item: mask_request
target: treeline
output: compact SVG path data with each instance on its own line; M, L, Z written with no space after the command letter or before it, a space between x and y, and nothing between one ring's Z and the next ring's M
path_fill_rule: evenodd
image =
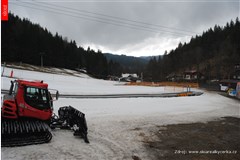
M148 64L144 73L145 79L155 81L161 81L166 80L166 77L170 74L181 74L187 70L196 70L200 72L204 75L207 80L212 79L221 79L228 78L232 72L236 64L240 63L240 23L237 17L234 23L234 20L227 24L223 27L216 25L212 28L209 29L200 36L192 37L188 44L184 43L185 44L179 43L178 47L174 50L171 50L168 54L165 50L165 54L156 58L151 59Z
M149 60L147 58L149 57L142 58L144 57L137 57L122 55L115 55L110 53L106 53L103 55L105 55L111 67L113 75L114 75L114 71L116 73L135 73L139 75L141 75L141 74L145 68Z
M36 65L41 65L41 55L43 59L43 65L46 66L59 67L71 69L81 68L85 68L91 74L101 78L106 77L109 73L109 68L112 66L108 64L106 57L102 54L100 50L97 52L89 48L86 50L81 47L76 46L76 41L68 40L57 33L54 35L49 31L45 28L44 30L39 24L34 24L27 19L21 19L10 12L8 21L2 21L1 24L2 30L1 28L2 39L1 50L2 62L21 62Z

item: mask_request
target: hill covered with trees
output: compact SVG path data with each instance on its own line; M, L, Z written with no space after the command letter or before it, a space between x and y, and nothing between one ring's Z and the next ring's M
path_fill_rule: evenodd
M83 68L87 69L88 72L98 77L103 77L108 75L108 68L109 66L106 57L99 51L95 51L89 48L85 50L81 47L77 46L75 41L69 41L57 33L54 35L49 31L45 28L44 30L39 24L34 24L27 19L21 19L17 16L10 13L8 21L2 21L1 24L2 29L1 30L2 37L1 60L3 62L19 62L31 64L36 65L41 65L41 55L43 59L44 66L48 66L66 68L70 69Z
M116 71L121 71L123 73L137 73L139 76L142 73L146 66L149 61L147 58L149 57L138 57L122 55L117 55L109 53L104 53L109 63L109 64L113 64L117 67L118 64L118 68L119 69L111 67ZM116 64L117 62L117 66Z
M189 43L179 43L178 47L174 50L171 50L169 53L165 52L165 54L156 58L151 59L148 64L144 73L145 79L156 81L161 81L166 80L166 77L170 74L181 74L187 70L196 70L202 73L207 80L214 79L220 79L229 78L230 75L235 65L240 63L240 23L237 17L234 23L234 20L227 24L223 27L216 25L212 28L209 29L200 36L192 37Z

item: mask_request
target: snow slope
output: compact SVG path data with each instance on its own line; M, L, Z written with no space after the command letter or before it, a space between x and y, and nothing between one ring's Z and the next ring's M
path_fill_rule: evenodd
M175 89L168 87L169 88L159 87L134 86L126 86L121 83L114 81L108 81L96 79L90 77L85 74L80 74L76 76L67 75L65 74L61 74L59 73L63 73L60 70L58 74L45 73L41 72L28 71L19 69L14 69L6 67L4 70L4 76L9 76L12 70L13 70L13 77L22 79L33 80L42 80L47 83L49 84L49 88L56 89L58 89L61 94L109 94L132 93L161 93L166 90L169 92L178 91L180 90L175 88ZM14 80L13 79L6 77L2 77L2 89L9 89L10 80ZM184 89L183 87L182 90Z
M60 75L47 73L36 72L30 71L25 71L17 69L14 69L14 77L32 80L44 80L44 82L48 83L50 88L58 89L60 93L65 94L100 94L121 93L130 93L142 91L142 89L137 87L133 87L137 89L129 89L129 87L124 87L121 85L116 85L120 83L117 82L100 80L89 77L84 74L82 74L84 78L77 77L73 76ZM8 89L10 82L9 84L10 79L3 76L2 81L3 79L2 88L4 89ZM10 68L6 68L4 73L10 72L11 70ZM153 91L150 87L146 92L152 93L151 92ZM158 91L154 90L156 91L154 92L160 92Z
M224 97L213 92L204 92L203 96L189 97L163 98L128 98L106 99L84 99L62 98L54 102L55 113L60 106L71 105L85 113L89 130L89 136L90 144L85 144L83 140L73 136L71 131L59 130L53 130L53 138L51 142L47 144L27 146L22 147L6 148L1 148L1 159L8 159L73 159L92 160L98 159L102 160L125 159L132 159L132 156L137 156L143 159L150 159L148 154L143 145L142 134L149 135L158 125L203 121L217 119L224 116L233 116L240 117L240 105L238 101ZM61 75L21 70L14 69L14 76L26 79L43 80L48 83L50 88L58 89L61 93L76 94L100 94L123 93L161 93L167 91L162 87L145 87L120 85L116 82L97 80L84 75L78 77L67 75ZM10 78L2 77L2 88L8 90ZM11 68L5 68L6 76L11 70ZM155 140L153 135L152 140Z

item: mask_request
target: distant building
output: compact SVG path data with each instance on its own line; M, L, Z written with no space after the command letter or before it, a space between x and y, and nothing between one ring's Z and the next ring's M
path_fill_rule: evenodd
M122 74L122 76L119 80L119 81L128 82L136 82L141 80L141 77L140 79L138 75L134 73L135 74L124 73L126 74Z
M188 70L190 71L185 71L183 77L184 80L189 81L196 81L200 79L203 79L204 78L203 74L199 72L196 70Z
M133 77L138 78L138 75L136 73L132 74L126 73L122 73L122 77Z
M231 74L230 79L224 79L219 82L221 92L222 91L226 91L231 88L234 89L236 88L238 82L239 84L240 80L240 64L236 64L234 67L234 68Z
M194 81L203 80L204 78L203 74L196 70L188 70L190 71L186 71L181 74L172 73L167 76L166 79L166 80L171 81L176 81L174 82L183 81Z
M182 81L183 79L183 75L179 74L172 73L170 74L166 77L167 81L174 81L172 82Z

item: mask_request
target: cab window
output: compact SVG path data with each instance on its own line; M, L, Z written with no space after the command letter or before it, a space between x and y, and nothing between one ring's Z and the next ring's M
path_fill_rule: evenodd
M25 99L26 103L32 107L40 109L48 109L50 106L48 93L47 89L38 88L34 87L26 87L25 90Z

